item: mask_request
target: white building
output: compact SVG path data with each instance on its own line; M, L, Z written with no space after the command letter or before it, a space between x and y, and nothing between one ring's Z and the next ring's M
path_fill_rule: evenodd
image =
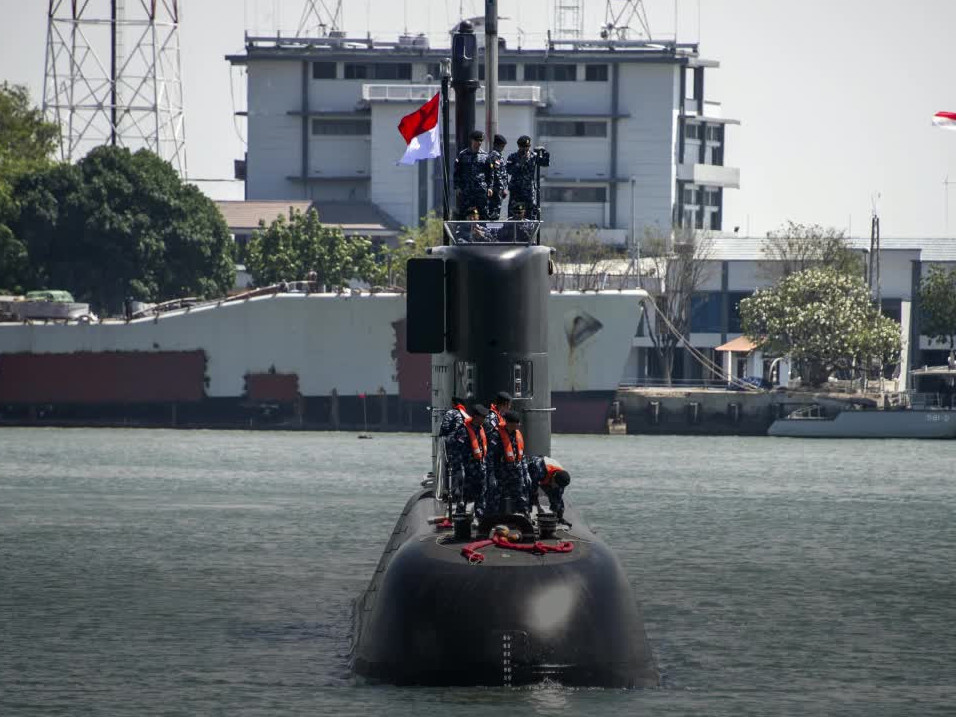
M720 105L705 99L705 73L719 65L700 57L695 43L595 41L556 42L547 49L501 49L499 63L499 131L510 140L506 152L516 151L516 137L526 133L551 150L552 166L542 173L543 215L550 225L595 225L605 240L622 243L649 230L668 234L673 225L721 230L724 189L739 187L739 170L724 165L726 126L737 122L720 117ZM399 119L439 91L439 61L450 56L449 48L431 49L423 36L391 42L343 38L248 38L244 53L226 58L248 69L248 139L244 168L247 200L295 199L372 203L403 225L415 225L423 214L442 205L440 162L421 162L412 167L396 165L406 146L397 129ZM483 91L479 91L478 119L481 126Z

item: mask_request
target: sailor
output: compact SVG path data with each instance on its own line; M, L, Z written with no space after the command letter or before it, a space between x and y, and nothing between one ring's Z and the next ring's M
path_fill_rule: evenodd
M470 207L466 212L464 216L465 222L457 222L455 232L456 243L464 244L469 243L484 243L492 240L487 228L480 221L479 211L477 207Z
M499 134L494 134L493 148L488 154L488 160L491 171L492 181L492 192L488 201L488 219L493 220L499 220L502 200L508 196L508 177L502 153L507 143L505 137Z
M539 487L547 498L551 511L555 513L559 521L564 522L564 504L563 497L564 491L570 482L570 475L557 461L548 456L528 456L528 469L532 491L532 502L537 504Z
M470 207L478 208L480 218L487 218L488 201L492 193L492 174L487 155L481 148L481 144L484 140L484 133L477 129L470 134L470 146L459 153L455 161L454 175L455 187L459 218L463 218Z
M450 475L456 480L452 485L452 491L455 502L461 504L473 503L475 516L479 518L483 515L486 489L486 476L485 461L488 449L488 441L482 423L489 410L481 404L473 404L469 411L469 418L465 419L452 435L449 441L456 456L456 469L459 464L462 470Z
M438 436L445 437L450 436L464 421L468 414L463 399L457 396L453 396L451 400L453 406L443 414Z
M510 208L513 212L514 228L513 241L520 243L530 243L534 236L535 225L527 216L526 204L519 202Z
M512 396L506 392L502 391L497 393L494 400L491 404L489 412L484 424L485 431L490 436L497 431L497 427L502 421L502 414L506 411L510 410L512 403Z
M518 151L509 155L506 164L506 169L509 176L509 184L508 188L510 193L509 210L509 219L514 219L514 209L519 203L524 204L534 220L539 218L538 189L536 181L537 170L538 166L549 166L550 158L544 148L539 148L532 152L531 147L531 137L523 135L517 139Z
M521 416L515 411L507 410L503 414L495 432L489 435L488 459L486 465L489 475L489 484L493 490L486 508L488 513L525 513L529 512L530 482L524 450L524 440L519 428Z

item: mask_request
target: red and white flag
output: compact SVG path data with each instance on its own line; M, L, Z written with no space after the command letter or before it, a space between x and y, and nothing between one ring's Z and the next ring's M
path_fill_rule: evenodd
M939 111L933 116L933 124L939 127L954 130L956 130L956 112Z
M406 151L398 164L410 165L420 160L439 157L441 153L441 144L439 136L439 94L437 94L418 109L402 118L398 126L399 130L407 144Z

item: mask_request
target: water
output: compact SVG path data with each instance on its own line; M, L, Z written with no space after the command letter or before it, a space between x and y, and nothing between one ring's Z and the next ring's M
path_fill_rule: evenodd
M428 443L423 436L381 435L363 442L353 434L111 430L1 429L0 434L0 714L419 714L742 715L750 714L951 715L956 711L956 527L956 442L836 441L754 438L632 437L556 437L555 452L572 473L571 498L619 555L643 602L649 639L666 674L665 688L647 691L571 690L549 685L528 689L404 689L360 684L347 671L351 603L369 579L394 521L428 461Z

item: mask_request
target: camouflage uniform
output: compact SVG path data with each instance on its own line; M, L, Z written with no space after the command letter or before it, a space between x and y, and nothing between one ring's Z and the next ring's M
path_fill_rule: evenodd
M475 514L479 517L483 516L486 490L486 473L485 458L477 459L473 455L470 436L463 421L448 440L450 482L454 502L474 502ZM481 426L474 427L479 443L483 447ZM455 456L453 461L451 455Z
M494 149L488 153L488 161L492 178L492 195L488 200L488 208L487 212L489 220L497 220L500 218L501 206L503 196L508 187L508 176L505 165L505 162L501 154L498 150Z
M529 512L530 482L526 458L517 459L512 463L505 461L504 448L499 432L495 429L494 433L488 435L488 454L486 464L488 479L488 493L486 499L486 511L492 514L504 512L506 499L510 499L515 511L525 513Z
M543 456L527 456L528 470L531 483L532 495L535 499L539 488L544 492L548 500L550 509L562 520L565 507L563 499L564 487L556 485L552 482L542 483L548 476L545 460Z
M483 150L473 151L468 147L459 153L455 161L454 177L456 194L458 198L458 218L464 218L465 214L470 207L477 207L481 219L487 219L488 205L488 190L492 184L492 174L488 156Z
M537 188L535 183L536 169L539 163L534 151L530 151L524 155L519 152L515 152L509 155L507 160L506 169L509 176L509 219L515 219L514 208L517 204L524 204L529 218L538 219L538 203Z

